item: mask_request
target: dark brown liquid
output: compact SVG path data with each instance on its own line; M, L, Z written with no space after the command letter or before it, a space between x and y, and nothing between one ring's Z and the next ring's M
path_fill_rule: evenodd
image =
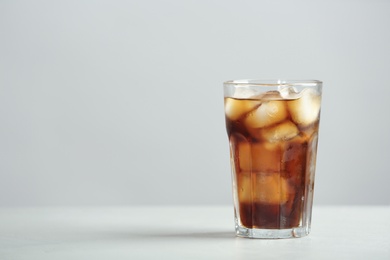
M301 203L298 201L294 201L290 203L281 204L283 205L278 204L250 203L240 203L239 207L242 225L249 228L256 228L277 229L290 228L299 226L300 216L300 210L292 210L297 208Z
M234 162L233 177L237 188L236 205L241 225L250 228L279 229L298 227L302 219L303 205L305 199L305 188L312 180L309 162L312 162L313 146L312 142L316 142L315 136L318 128L318 120L311 124L303 126L293 122L291 115L288 111L280 122L252 129L245 120L251 112L245 113L234 120L226 118L226 125L231 147L232 158ZM277 101L287 106L289 101Z

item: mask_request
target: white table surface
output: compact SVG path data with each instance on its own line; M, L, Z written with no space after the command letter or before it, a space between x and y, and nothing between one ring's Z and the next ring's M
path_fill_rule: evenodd
M390 206L340 206L314 207L313 212L312 232L309 236L302 238L272 240L235 238L232 206L150 206L146 207L97 207L75 208L0 208L0 260L35 259L43 260L78 259L230 259L369 259L375 260L380 259L390 260Z

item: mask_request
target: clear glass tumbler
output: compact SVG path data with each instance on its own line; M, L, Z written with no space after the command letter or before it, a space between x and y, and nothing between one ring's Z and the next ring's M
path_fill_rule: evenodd
M317 145L321 103L322 82L315 80L233 80L224 82L224 101L227 133L229 137L235 217L236 234L241 237L258 238L285 238L306 236L310 233Z

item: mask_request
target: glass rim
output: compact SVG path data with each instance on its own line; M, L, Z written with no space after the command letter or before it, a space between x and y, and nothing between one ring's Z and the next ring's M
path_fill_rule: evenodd
M240 79L238 80L229 80L224 82L223 84L226 85L233 85L246 87L249 86L262 86L266 87L279 86L315 86L322 85L323 82L318 80L295 80L273 79L264 80L254 79Z

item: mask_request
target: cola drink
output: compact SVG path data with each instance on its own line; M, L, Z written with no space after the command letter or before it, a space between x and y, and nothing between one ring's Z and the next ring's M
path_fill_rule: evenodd
M224 83L226 127L229 138L235 212L236 230L238 236L268 238L300 237L307 235L310 231L313 194L321 100L322 83L318 81L277 81L273 82L247 81L230 81Z

